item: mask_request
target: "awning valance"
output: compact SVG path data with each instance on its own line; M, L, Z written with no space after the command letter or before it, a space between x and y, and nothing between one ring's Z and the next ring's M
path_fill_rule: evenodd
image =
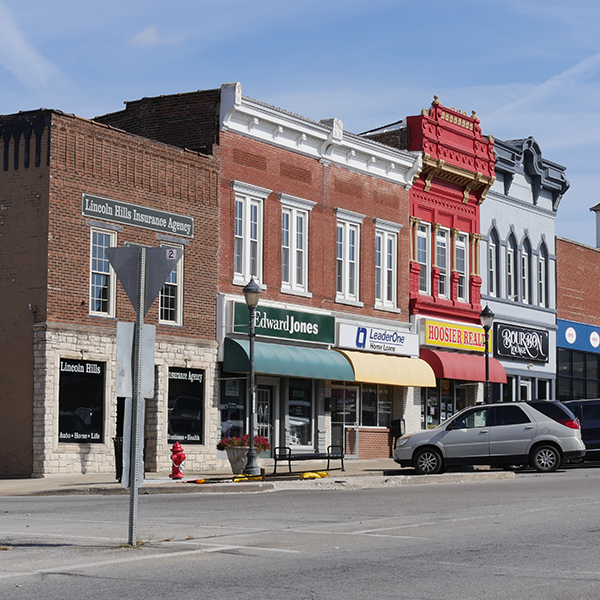
M485 357L481 356L430 350L423 347L420 352L421 358L429 364L433 369L437 378L485 382ZM507 379L505 370L501 363L493 357L489 357L489 381L495 383L506 383Z
M350 363L341 355L335 351L287 345L256 342L254 350L255 373L315 379L325 379L339 381L354 381L354 375ZM224 371L235 373L240 372L249 373L249 340L226 338L224 353Z
M431 367L424 361L420 359L390 355L351 351L338 349L339 353L344 355L351 362L354 372L354 377L357 382L385 384L389 385L423 387L436 387L435 375Z

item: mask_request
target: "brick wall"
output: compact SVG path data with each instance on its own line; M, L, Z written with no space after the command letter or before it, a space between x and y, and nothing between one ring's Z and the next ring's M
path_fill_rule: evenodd
M235 180L273 190L264 203L264 282L268 286L260 298L290 303L290 294L280 294L281 280L281 205L278 194L283 193L317 202L309 216L309 289L313 298L293 297L294 303L382 318L408 321L408 278L401 275L408 272L408 192L400 186L381 179L332 165L325 165L313 159L229 132L222 132L220 152L222 171L220 186L221 208L220 218L221 236L219 252L219 290L239 294L241 289L233 285L233 227L235 195L230 182ZM335 303L335 255L336 221L335 211L337 207L367 215L361 226L360 251L360 298L365 308L351 307ZM374 309L375 241L375 217L403 225L398 242L398 304L402 314L388 313Z
M600 326L600 305L598 299L600 280L600 250L577 242L557 237L556 242L557 294L557 317L561 319Z

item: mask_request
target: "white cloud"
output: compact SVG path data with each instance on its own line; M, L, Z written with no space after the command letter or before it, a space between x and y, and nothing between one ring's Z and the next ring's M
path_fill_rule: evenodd
M17 26L10 12L4 5L0 3L0 65L13 74L23 85L32 90L39 90L67 84L67 79L60 69L49 60L40 54L27 40Z
M150 25L141 32L133 36L132 40L136 45L145 46L157 46L174 45L182 42L182 38L177 37L173 38L161 38L155 25Z

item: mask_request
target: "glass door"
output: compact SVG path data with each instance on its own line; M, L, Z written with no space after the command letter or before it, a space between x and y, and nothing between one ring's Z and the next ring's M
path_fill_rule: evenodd
M334 407L331 424L332 428L332 445L342 446L346 455L351 458L358 458L358 444L359 440L358 435L357 408L359 396L359 386L332 386L332 397L334 401Z
M272 406L273 388L270 386L258 386L257 390L256 405L257 414L256 415L256 435L263 437L269 440L271 447L273 447L272 430L273 432L272 421ZM261 457L270 457L272 452L268 450L261 453Z

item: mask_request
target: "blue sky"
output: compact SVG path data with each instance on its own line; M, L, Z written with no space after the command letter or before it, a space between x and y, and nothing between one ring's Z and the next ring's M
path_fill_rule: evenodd
M241 81L244 94L315 120L337 116L348 131L358 133L419 113L438 94L442 103L479 116L483 132L504 140L534 136L545 158L565 166L572 186L559 205L556 234L595 247L595 215L588 210L600 202L600 112L594 108L600 97L600 2L593 0L467 0L416 2L412 0L182 0L173 3L155 0L27 0L0 0L0 115L44 107L57 109L87 118L124 108L123 102L143 97L215 88L226 82Z

